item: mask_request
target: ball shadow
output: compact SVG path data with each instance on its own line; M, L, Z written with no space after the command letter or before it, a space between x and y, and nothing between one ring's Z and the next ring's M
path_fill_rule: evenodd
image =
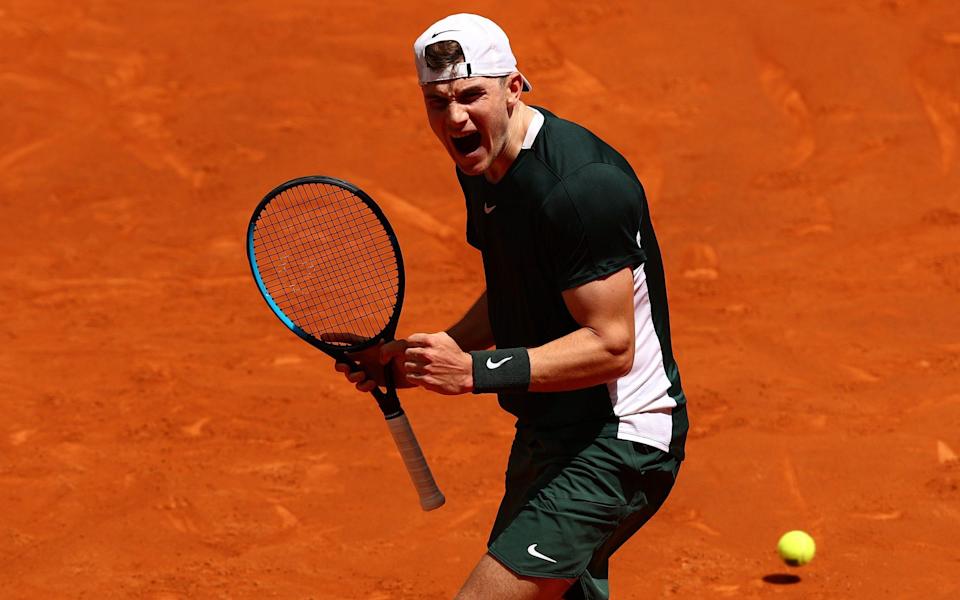
M766 575L762 579L764 582L778 585L791 585L799 583L802 579L798 576L793 574L783 573L775 573Z

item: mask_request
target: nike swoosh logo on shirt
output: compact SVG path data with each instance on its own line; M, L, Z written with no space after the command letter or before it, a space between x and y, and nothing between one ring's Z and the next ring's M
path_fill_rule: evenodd
M496 362L492 361L492 358L488 357L486 364L487 369L496 369L506 362L512 359L514 356L508 356Z
M530 545L527 549L528 554L537 558L553 563L557 563L557 561L537 551L535 546L539 545L535 543Z
M485 203L484 204L483 209L485 213L486 214L490 214L495 209L497 205L489 206Z

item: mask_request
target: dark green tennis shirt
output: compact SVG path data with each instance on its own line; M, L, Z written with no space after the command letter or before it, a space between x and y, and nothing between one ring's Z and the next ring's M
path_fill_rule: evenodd
M545 119L531 147L522 150L503 178L493 185L482 176L457 175L467 201L467 241L482 252L490 320L497 347L537 347L580 328L567 309L560 293L626 268L635 269L635 294L642 293L648 309L636 316L649 321L651 345L637 356L649 365L634 365L633 383L618 391L617 382L567 392L515 392L498 394L501 406L518 418L518 425L550 430L580 423L642 418L643 410L670 411L669 432L647 434L642 424L633 438L625 424L618 437L647 441L681 456L686 427L685 401L671 347L663 268L642 185L624 157L586 129L536 106Z

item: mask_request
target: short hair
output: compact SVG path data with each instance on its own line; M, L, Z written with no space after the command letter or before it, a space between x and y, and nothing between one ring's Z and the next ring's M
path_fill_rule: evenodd
M427 46L424 51L424 59L427 66L434 70L441 70L451 66L465 61L465 57L461 45L455 40L448 40L434 43Z
M455 40L447 40L434 43L425 47L424 52L424 61L432 70L442 70L454 65L465 62L465 57L461 45ZM508 76L495 77L498 79L501 86L505 86Z

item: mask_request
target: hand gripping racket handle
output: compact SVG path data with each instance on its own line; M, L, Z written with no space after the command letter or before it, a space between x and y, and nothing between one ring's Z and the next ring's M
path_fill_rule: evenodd
M389 428L412 481L418 493L421 506L424 511L428 511L441 507L445 502L445 497L439 489L434 479L406 415L402 413L385 420Z

